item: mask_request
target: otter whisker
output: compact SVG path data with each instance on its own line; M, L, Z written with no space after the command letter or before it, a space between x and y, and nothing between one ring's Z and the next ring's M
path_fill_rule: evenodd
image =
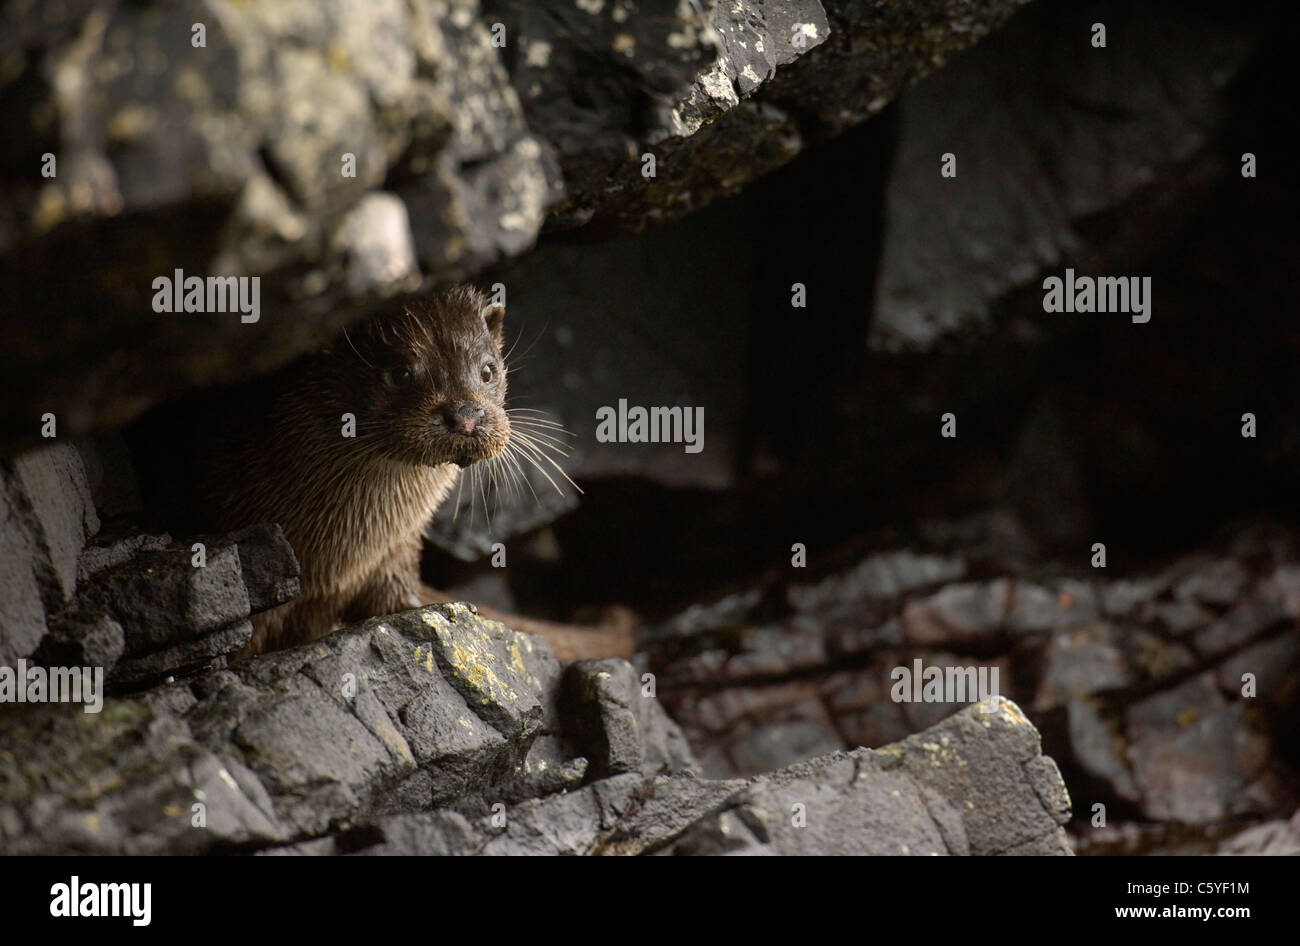
M504 468L499 467L500 454L489 459L487 466L491 478L493 495L496 507L499 511L501 504L501 495L505 488L510 486L509 482L505 476ZM502 472L499 479L498 471Z
M546 419L529 416L520 417L516 415L511 415L511 424L515 423L541 429L548 429L563 433L570 436L575 436L560 424Z
M507 449L501 454L500 459L503 471L507 473L511 481L515 496L519 499L523 498L522 484L527 482L510 453Z
M546 444L551 447L557 450L564 451L563 455L568 456L567 452L569 445L555 438L549 434L535 431L530 431L526 434L519 434L522 436L528 436Z
M525 435L517 435L518 441L524 449L531 452L535 459L539 458L550 464L576 491L583 493L581 489L572 479L551 457L547 455ZM556 485L557 492L563 492ZM556 484L551 480L553 486Z
M520 463L518 455L518 448L513 444L508 444L503 455L508 463L512 464L515 475L529 490L533 494L534 500L540 504L540 498L533 487L531 482L526 475Z
M517 426L532 430L545 432L554 436L560 436L575 439L576 435L558 423L547 419L529 416L522 417L510 414L510 420L512 427Z
M547 479L561 496L563 492L537 460L530 452L526 452L526 448L519 444L518 449L520 457L532 465L543 477Z
M456 522L459 514L461 498L461 491L465 480L464 471L461 471L461 475L457 475L457 487L455 503L455 508L453 512L453 524Z
M571 437L575 436L561 426L538 423L534 423L524 419L517 418L513 418L511 422L512 426L526 427L527 429L548 432L556 436L567 436Z
M482 499L485 516L485 522L488 529L491 530L491 515L487 498L484 481L486 478L486 474L480 474L477 478L480 498Z
M538 409L522 407L512 407L507 409L507 413L512 417L523 415L532 420L537 420L547 422L558 426L562 426L559 421L554 418L547 412Z
M569 453L565 445L559 444L553 442L543 441L533 439L533 435L517 433L517 437L523 442L528 444L539 450L548 450L562 457L568 457Z

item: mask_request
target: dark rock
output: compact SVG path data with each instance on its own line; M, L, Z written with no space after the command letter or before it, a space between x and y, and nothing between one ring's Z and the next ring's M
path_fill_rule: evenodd
M879 756L837 756L749 783L700 780L684 773L696 766L678 731L654 700L640 700L636 673L622 660L574 665L567 685L580 691L561 700L559 667L546 644L479 618L465 605L447 605L380 618L321 640L106 703L102 713L86 715L67 706L40 706L0 713L0 844L11 853L209 852L324 853L647 853L667 849L681 838L681 851L701 848L696 836L713 836L716 819L736 820L766 852L926 849L956 853L1049 849L1064 792L1050 762L1037 755L1037 737L1010 703L999 703L978 719L962 713L931 734L889 748ZM813 829L796 837L771 820L795 796L807 803ZM593 742L592 725L599 728L601 778L568 745ZM1028 804L1025 813L971 811ZM914 817L904 824L890 820L906 811Z
M1213 613L1193 601L1177 600L1157 603L1154 608L1154 614L1158 621L1173 635L1182 635L1202 627L1213 620Z
M50 408L68 434L117 426L167 394L260 374L328 338L386 297L473 275L498 259L530 248L552 204L556 226L634 229L699 208L782 165L804 148L876 113L911 81L1004 22L1021 0L980 0L959 10L936 0L880 11L849 2L715 4L708 14L676 0L640 4L497 1L461 5L346 2L326 13L304 2L273 14L251 6L214 18L196 1L168 9L97 0L44 15L21 7L6 11L2 34L14 65L0 87L8 102L5 166L37 168L48 151L59 159L57 178L12 174L0 223L0 285L13 307L44 311L40 330L12 323L5 347L20 370L0 426L0 443L33 444L33 418ZM259 275L262 318L247 325L232 313L159 315L151 310L152 280L179 268L189 275ZM68 258L79 259L83 278L51 295ZM651 149L659 159L655 178L642 179L640 155ZM504 48L493 46L489 26L498 19L508 27ZM190 26L206 26L206 46L192 46ZM341 173L347 154L355 156L355 176Z
M26 515L40 554L37 565L46 610L57 610L70 600L75 589L77 574L77 560L87 540L98 532L100 523L93 503L80 456L74 448L65 444L54 444L22 455L13 462L7 477L13 485L10 500L19 516Z
M909 83L998 26L1021 4L1016 0L987 0L958 10L939 2L870 9L855 0L820 4L753 2L714 5L711 25L721 41L719 62L701 68L688 84L671 95L649 96L661 104L653 112L631 107L623 87L606 82L595 96L595 108L618 116L617 122L600 122L602 134L591 136L596 145L574 155L562 139L557 143L570 196L559 208L557 227L590 223L598 228L638 228L694 210L789 161L812 141L828 137L877 113ZM546 128L548 114L563 114L565 130L584 127L582 113L558 112L544 96L536 106L522 85L519 94L531 126ZM675 45L687 53L706 36L697 26L673 25ZM648 148L657 156L657 176L649 182L641 177L639 154ZM617 60L619 43L610 50L596 50L591 56Z
M1014 633L1028 633L1071 628L1075 625L1095 620L1099 611L1094 589L1086 583L1069 580L1060 582L1052 589L1028 583L1016 583L1011 590L1011 601L1006 619L1006 628Z
M1017 567L980 565L989 578L969 581L973 569L959 560L946 572L964 581L882 599L865 596L846 576L863 574L862 564L787 595L796 613L761 624L769 633L725 636L728 628L754 626L766 599L753 590L694 607L649 636L665 703L711 776L749 775L818 751L882 745L935 724L954 711L950 704L891 700L891 671L920 658L925 666L980 666L999 669L999 692L1025 701L1052 738L1056 756L1096 800L1130 806L1155 825L1212 824L1276 812L1296 795L1283 735L1298 703L1300 576L1286 542L1273 541L1266 556L1257 543L1237 543L1233 555L1199 554L1175 560L1156 574L1089 580L1021 576ZM1240 596L1216 619L1221 603L1201 602L1203 579L1192 575L1228 577ZM914 629L907 649L880 630L897 623ZM844 629L852 614L868 626L854 633ZM826 642L821 662L799 656L815 654L818 636ZM691 639L710 645L691 649ZM667 640L673 649L654 651Z
M1103 613L1108 617L1119 618L1128 617L1139 605L1151 603L1169 583L1166 577L1145 577L1138 579L1121 579L1103 584L1101 592L1101 604Z
M1130 666L1146 681L1164 681L1178 678L1194 670L1197 666L1198 660L1193 651L1182 643L1169 641L1163 636L1146 630L1127 628L1124 634L1124 646Z
M1115 797L1131 802L1139 801L1140 793L1124 756L1124 738L1114 720L1103 717L1094 700L1076 699L1069 702L1066 707L1069 740L1072 758L1089 776L1096 779Z
M796 616L787 626L762 626L750 629L745 636L743 649L729 659L727 667L728 674L737 678L787 674L806 668L824 666L827 661L826 643L819 627L810 627Z
M347 3L326 12L309 3L275 12L244 7L217 18L197 2L167 9L102 1L44 14L13 7L5 13L5 49L23 51L4 86L24 104L12 112L7 163L35 168L46 150L59 157L57 178L15 174L0 222L0 281L14 306L39 308L49 316L40 332L13 325L5 347L42 385L6 402L4 442L32 441L33 419L49 408L69 434L121 423L167 392L254 375L324 340L388 295L475 272L504 253L517 253L532 244L547 206L561 193L549 145L528 133L501 59L476 11L422 3ZM191 275L254 274L261 276L261 320L245 325L236 313L159 315L151 310L151 281L177 268ZM84 279L53 296L42 288L58 282L57 258L78 258ZM190 26L206 25L206 47L192 47ZM355 177L341 173L345 154L355 155Z
M1220 843L1217 853L1223 855L1280 856L1300 856L1300 810L1289 819L1279 819L1256 825L1240 832Z
M541 730L544 681L555 672L554 659L545 643L476 617L465 605L446 605L369 621L358 631L333 635L299 649L261 656L205 683L199 702L185 714L199 741L207 745L232 747L267 786L283 816L305 833L320 833L333 820L372 810L393 810L395 798L418 810L511 783Z
M258 526L230 536L205 537L204 567L195 567L193 545L177 549L167 535L136 534L84 549L79 561L80 584L73 607L53 621L54 632L41 649L42 657L109 667L114 685L129 686L195 670L244 646L252 636L249 614L289 600L298 590L298 567L292 551L277 526Z
M234 547L209 549L204 567L196 567L189 549L138 552L128 563L99 572L92 588L85 589L84 598L101 605L116 616L126 630L128 652L143 653L172 642L181 633L197 637L229 626L246 618L250 612L248 594L242 582L238 552Z
M445 677L478 715L512 741L529 742L541 729L546 699L546 683L553 685L560 671L553 653L535 638L513 632L498 622L479 619L472 609L462 604L434 605L420 612L432 646L428 659L436 662Z
M362 825L350 835L334 835L330 844L297 844L291 853L442 854L844 854L919 854L1070 853L1059 825L1069 816L1069 800L1053 763L1039 753L1034 731L1011 703L1001 702L987 715L972 707L938 729L876 752L861 750L806 762L746 782L701 780L684 776L647 778L632 772L603 779L574 792L528 800L492 814L441 811L393 816Z
M575 756L569 746L572 735L566 738L549 735L541 735L533 743L522 765L516 781L502 792L503 796L514 800L576 790L582 785L589 768L589 760L583 756Z
M278 526L271 524L262 524L225 537L223 541L237 545L241 577L247 593L250 613L258 613L289 601L299 593L299 567L291 546Z
M818 612L832 606L842 606L843 602L864 599L889 599L905 593L920 590L928 586L951 583L963 578L966 566L962 559L928 554L920 554L906 550L871 555L858 565L839 575L832 576L813 586L791 589L790 598L794 606L806 612Z
M1052 762L1039 754L1036 731L1011 702L997 701L992 712L970 707L928 732L876 751L865 749L799 764L756 780L721 813L704 820L671 846L678 853L817 854L1069 854L1069 848L1059 826L1069 817L1069 798Z
M669 718L653 695L647 695L635 669L625 661L616 659L577 661L568 668L565 684L576 719L581 721L578 739L581 750L591 761L591 772L599 778L633 771L648 776L696 772L699 768L677 725Z
M156 534L144 532L132 532L124 536L113 537L101 536L99 540L84 549L78 561L78 585L83 586L97 574L107 568L123 564L140 552L159 551L174 547L172 537L166 533Z
M91 613L75 612L61 618L50 633L44 637L34 656L35 661L47 667L102 667L107 672L113 670L126 649L126 638L121 625L112 617L104 613ZM173 667L163 666L163 671L170 671Z
M0 848L7 853L195 853L224 845L267 844L288 839L260 782L243 767L196 744L183 720L137 701L108 700L98 715L84 716L79 709L51 704L0 714ZM202 805L206 826L195 825L195 805ZM34 747L40 747L40 764L34 764Z
M1268 738L1249 723L1244 705L1226 701L1215 686L1211 675L1205 674L1133 704L1126 713L1128 748L1127 756L1142 799L1142 810L1149 819L1197 824L1219 821L1228 817L1271 810L1284 801L1265 777L1268 754Z
M46 632L45 605L42 599L39 562L43 560L31 522L30 508L20 494L10 472L0 467L0 560L0 664L9 665L35 651Z
M1139 197L1159 172L1173 188L1224 174L1208 131L1223 122L1228 77L1242 68L1249 45L1242 26L1231 25L1206 12L1173 7L1034 4L984 45L954 60L935 77L912 88L900 98L902 136L887 199L888 227L877 285L873 345L885 350L932 349L940 339L992 319L996 301L1017 287L1036 285L1044 273L1093 254L1123 260L1144 231L1160 233L1158 218L1178 213L1178 202L1150 207L1140 227L1107 232L1103 246L1091 242L1086 218ZM1062 57L1040 39L1046 32L1085 44L1089 24L1104 20L1112 35L1159 35L1167 55L1151 56L1137 44L1113 43L1106 56ZM958 179L936 182L940 154L959 155ZM979 186L959 186L963 175L998 169ZM973 229L953 228L953 220L979 221ZM1080 509L1065 501L1063 514L1074 517ZM1113 121L1114 108L1123 111L1125 121ZM1080 524L1072 523L1062 536L1073 535Z
M1250 673L1254 686L1255 697L1268 706L1272 706L1278 714L1278 719L1285 719L1289 707L1300 702L1300 680L1295 671L1300 665L1300 629L1293 628L1289 632L1248 646L1230 656L1220 664L1217 673L1217 682L1226 695L1242 696L1246 683L1244 676Z
M1039 708L1048 708L1091 694L1125 687L1133 681L1133 675L1119 642L1119 634L1112 625L1102 622L1076 625L1050 635L1043 660L1042 679L1035 702Z
M1283 602L1277 597L1268 594L1266 588L1261 588L1259 593L1246 596L1227 614L1197 632L1191 641L1199 653L1209 656L1218 656L1237 649L1253 639L1273 629L1290 619Z
M1241 597L1250 577L1244 567L1234 559L1219 559L1207 563L1188 574L1173 586L1173 596L1181 602L1193 601L1226 608L1236 603Z
M903 610L901 616L906 643L919 646L950 644L960 645L987 640L1001 631L1007 610L1010 585L1004 579L988 584L952 584L926 599L909 603Z
M252 639L253 629L251 622L243 621L208 633L191 640L181 640L158 649L120 660L113 666L110 681L113 686L128 687L177 675L183 675L208 666L223 667L225 662L217 659L238 651ZM94 642L93 638L81 642L82 649L88 649Z

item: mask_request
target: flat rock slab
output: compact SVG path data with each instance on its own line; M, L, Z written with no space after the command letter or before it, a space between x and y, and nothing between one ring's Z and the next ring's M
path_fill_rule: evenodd
M1069 796L1053 761L1041 754L1037 732L1013 702L998 698L967 709L926 732L878 750L861 749L820 758L748 780L718 780L625 773L594 782L579 790L526 801L503 810L446 810L381 818L358 833L375 839L359 850L348 836L292 846L282 853L449 854L672 854L911 855L1072 854L1062 827L1070 814Z
M401 853L568 854L737 851L752 853L1065 853L1060 824L1069 814L1069 800L1054 764L1040 754L1037 733L1013 704L1003 701L964 711L925 733L879 751L843 752L748 781L703 779L680 731L623 661L588 661L563 669L545 642L479 617L470 606L452 603L380 618L304 646L105 702L99 714L69 704L0 706L0 851L7 853Z

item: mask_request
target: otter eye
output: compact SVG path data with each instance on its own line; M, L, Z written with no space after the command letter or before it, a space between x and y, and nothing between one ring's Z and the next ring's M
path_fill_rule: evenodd
M388 375L391 383L398 387L405 387L409 386L416 380L418 373L418 366L411 364L402 364L389 369Z
M494 363L489 361L483 365L481 372L481 378L484 383L490 383L496 378L496 367Z

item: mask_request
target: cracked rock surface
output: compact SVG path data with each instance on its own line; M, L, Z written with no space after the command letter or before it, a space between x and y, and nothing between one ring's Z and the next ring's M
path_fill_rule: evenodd
M113 428L169 394L260 374L332 336L392 297L475 275L498 260L527 251L543 227L634 230L703 206L787 162L809 144L877 112L909 82L1000 25L1024 0L927 1L883 5L859 0L713 3L546 0L288 0L270 5L198 0L167 4L85 0L54 5L20 0L0 12L0 98L5 102L0 213L0 290L16 311L41 310L40 320L7 320L1 329L12 382L0 422L4 450L36 443L42 413L54 412L67 435ZM153 280L178 270L190 276L259 276L260 317L247 325L236 312L153 312ZM654 177L641 174L648 151L658 159Z
M1288 726L1300 698L1300 572L1295 535L1272 527L1241 531L1229 547L1182 556L1159 571L1123 578L1052 573L994 556L990 546L968 545L964 552L884 550L818 581L735 594L685 612L652 633L648 666L656 673L668 710L681 724L707 775L726 779L762 772L817 753L886 744L934 726L955 710L952 702L895 701L891 676L899 667L979 668L998 673L998 691L1023 705L1065 773L1080 812L1100 803L1109 813L1110 827L1077 824L1080 844L1093 850L1183 850L1179 831L1199 838L1198 852L1246 824L1289 816L1297 804L1297 778L1289 757Z
M66 705L7 707L0 715L0 849L7 853L293 852L298 853L702 853L716 848L745 853L1067 853L1061 824L1070 804L1056 768L1039 751L1037 733L1015 706L1005 701L971 709L924 736L892 746L819 760L751 781L702 781L681 735L655 699L641 697L621 660L572 668L567 683L548 645L452 603L379 619L317 642L108 701L99 715ZM563 709L567 703L595 703L595 717L578 724ZM786 827L786 809L806 811L807 823ZM746 826L747 835L723 829L731 820Z

